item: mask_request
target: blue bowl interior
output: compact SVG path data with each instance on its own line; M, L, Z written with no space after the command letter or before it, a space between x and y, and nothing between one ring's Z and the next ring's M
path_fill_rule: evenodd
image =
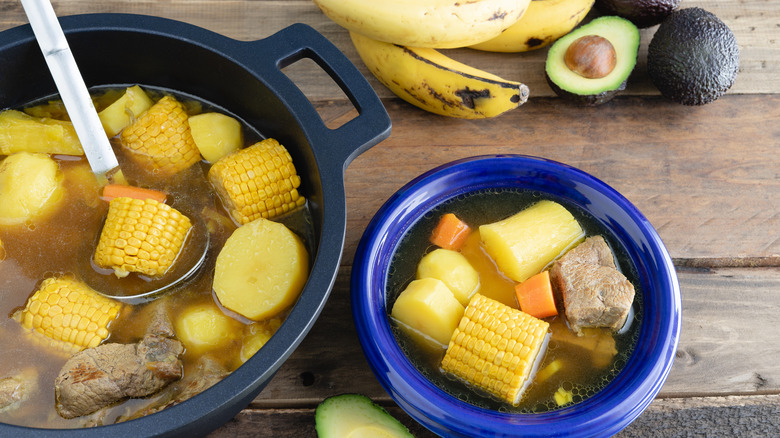
M352 278L352 296L353 316L364 352L377 378L395 401L416 420L434 432L446 436L607 436L618 432L639 416L655 397L664 383L672 364L678 343L681 320L680 292L674 266L658 234L647 220L627 199L599 180L575 168L549 160L525 156L507 155L476 157L453 162L423 174L402 188L381 207L365 231L356 254ZM510 414L476 407L460 401L429 382L408 360L396 342L389 323L385 295L390 260L405 233L421 216L443 202L463 194L490 188L523 188L540 191L577 205L595 218L620 241L637 271L643 300L640 334L634 353L619 374L608 386L583 402L554 411L538 414Z

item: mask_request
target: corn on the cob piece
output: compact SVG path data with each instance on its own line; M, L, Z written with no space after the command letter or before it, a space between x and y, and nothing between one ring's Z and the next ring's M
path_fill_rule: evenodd
M191 221L177 210L170 206L151 199L142 200L125 197L121 197L111 200L106 220L94 256L95 263L102 268L113 268L116 275L121 278L133 272L155 277L163 275L171 266L179 253L192 226Z
M109 335L108 326L117 317L122 307L121 303L101 295L85 284L69 276L62 277L51 277L44 280L39 288L28 300L25 307L15 313L13 317L24 327L44 335L56 341L62 341L68 347L78 350L94 347L101 343Z
M120 137L122 145L131 152L131 158L147 170L163 176L170 176L189 167L200 160L200 154L191 134L188 122L188 116L183 105L171 96L165 96L145 112L134 122L123 130Z
M549 337L549 324L508 306L479 294L475 294L466 309L463 317L453 335L442 363L442 369L462 380L514 405L518 404L527 385L544 355Z
M231 153L214 164L207 175L233 217L239 224L245 224L260 217L270 219L304 204L305 199L297 190L301 182L289 153L277 140L269 138L244 149Z

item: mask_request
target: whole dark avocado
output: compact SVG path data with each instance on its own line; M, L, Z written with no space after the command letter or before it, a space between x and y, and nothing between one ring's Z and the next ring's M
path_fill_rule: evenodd
M702 105L713 101L720 97L733 85L739 69L739 49L734 34L724 23L713 14L701 8L695 7L675 11L660 25L649 44L647 63L649 76L662 95L685 105Z
M616 15L627 19L633 22L638 28L646 28L660 23L673 11L680 5L681 0L596 0L595 3L596 8L605 15Z

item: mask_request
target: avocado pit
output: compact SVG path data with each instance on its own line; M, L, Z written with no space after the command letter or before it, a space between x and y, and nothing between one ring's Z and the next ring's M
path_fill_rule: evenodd
M614 47L608 39L597 35L586 35L575 40L568 48L564 56L564 62L569 69L583 77L590 79L596 79L605 77L614 70L616 63L616 52Z

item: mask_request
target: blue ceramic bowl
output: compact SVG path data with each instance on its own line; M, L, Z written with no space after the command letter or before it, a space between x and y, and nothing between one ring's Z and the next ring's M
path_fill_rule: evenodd
M443 436L577 436L609 436L618 432L639 416L655 397L664 383L674 360L681 327L681 299L675 270L669 255L656 231L645 217L625 198L603 182L582 171L554 161L525 156L509 155L476 157L453 162L427 172L403 187L384 204L367 227L356 253L351 284L353 317L364 352L377 378L391 396L409 415L432 431ZM439 204L464 194L491 188L530 189L549 194L554 198L577 205L613 234L625 248L629 259L635 266L642 298L640 331L634 352L614 380L597 393L581 402L558 410L536 414L507 413L477 407L453 397L427 380L407 358L394 337L389 321L385 294L390 262L402 237L417 220Z

